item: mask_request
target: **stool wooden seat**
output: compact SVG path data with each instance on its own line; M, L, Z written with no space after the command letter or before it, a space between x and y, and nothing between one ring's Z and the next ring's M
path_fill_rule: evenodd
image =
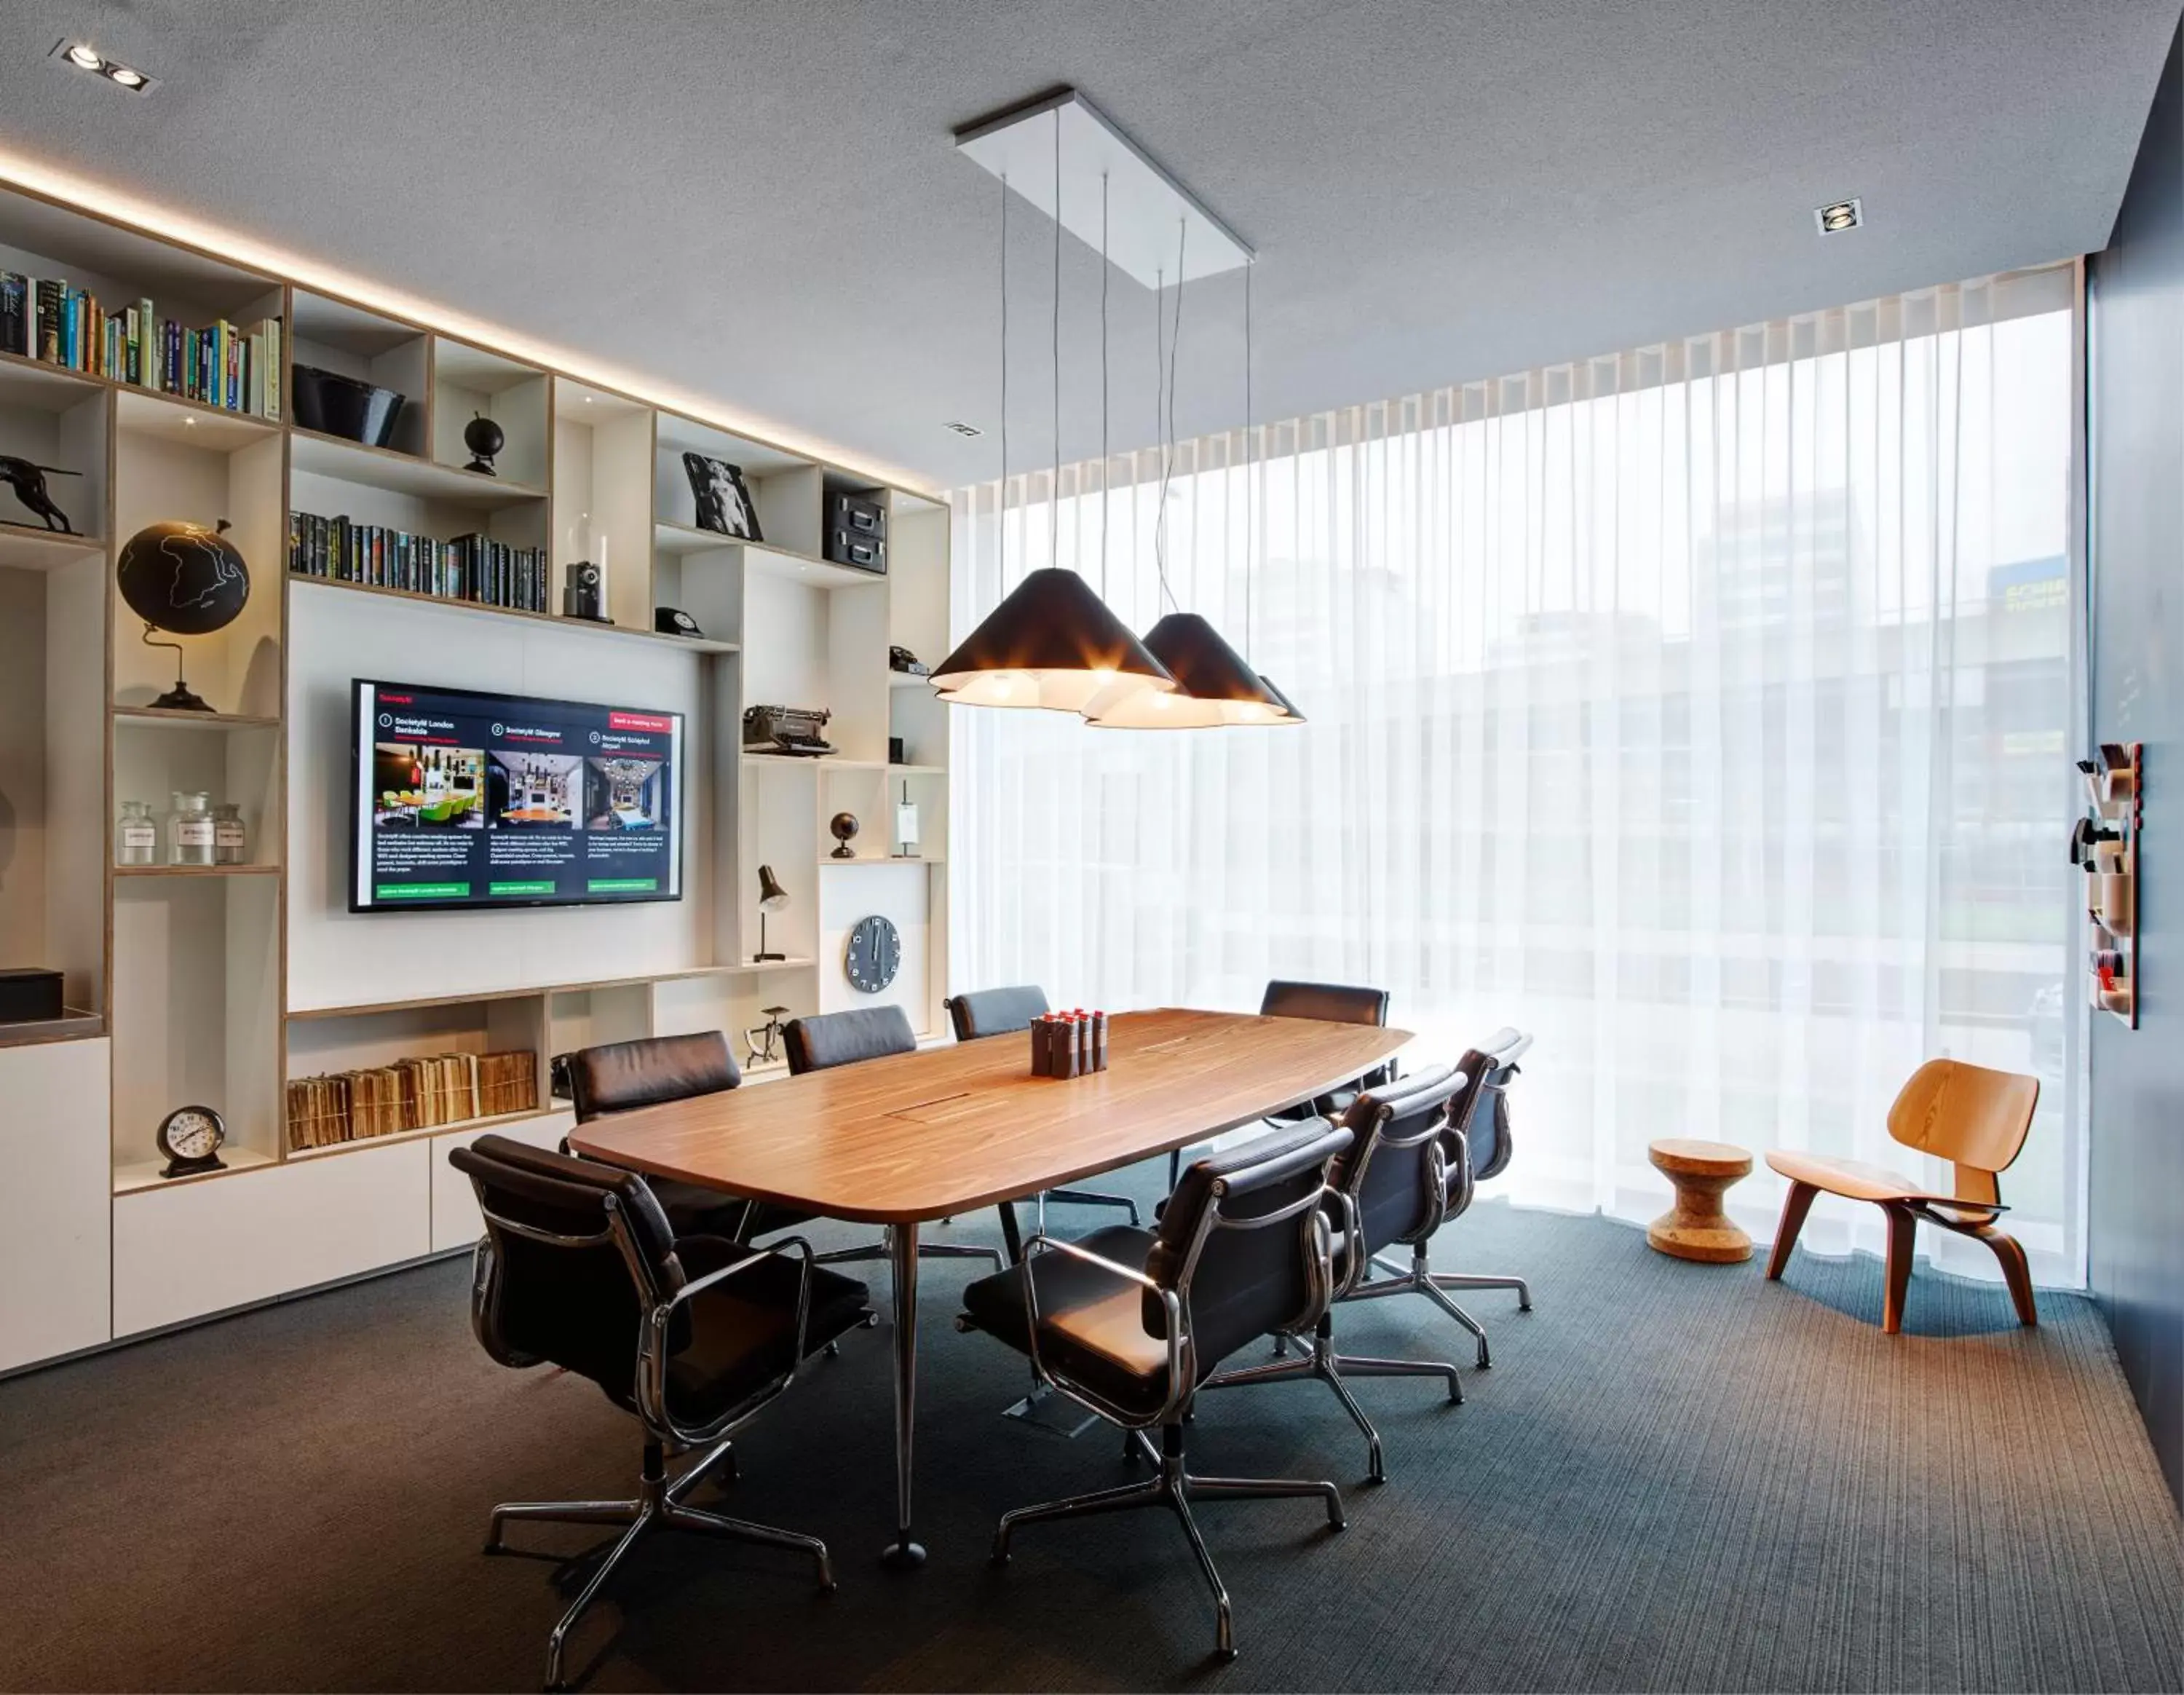
M1724 1190L1752 1171L1752 1157L1747 1150L1731 1145L1691 1139L1666 1138L1648 1144L1648 1158L1675 1186L1675 1206L1648 1226L1647 1242L1655 1250L1669 1256L1702 1263L1733 1263L1751 1258L1753 1246L1747 1233L1727 1218L1721 1202Z

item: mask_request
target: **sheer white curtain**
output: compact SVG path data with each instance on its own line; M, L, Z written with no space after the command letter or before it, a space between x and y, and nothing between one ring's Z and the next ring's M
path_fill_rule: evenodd
M955 708L950 960L958 988L1037 981L1061 1005L1255 1006L1273 975L1384 985L1419 1059L1456 1053L1505 1023L1539 1038L1513 1101L1518 1151L1502 1189L1520 1202L1651 1217L1666 1196L1644 1149L1663 1135L1816 1149L1919 1168L1883 1124L1892 1095L1921 1058L1944 1053L2042 1076L2033 1138L2003 1190L2040 1276L2081 1281L2079 1012L2071 965L2072 498L2075 270L2058 266L1296 420L1181 445L1166 492L1172 598L1212 618L1308 715L1304 728L1112 733L1049 713ZM1147 453L958 492L953 595L959 635L1034 566L1075 566L1139 629L1166 609L1154 556L1159 455ZM1815 1248L1872 1246L1873 1210L1822 1203L1806 1233ZM1731 1198L1753 1223L1770 1216L1780 1190L1763 1166Z

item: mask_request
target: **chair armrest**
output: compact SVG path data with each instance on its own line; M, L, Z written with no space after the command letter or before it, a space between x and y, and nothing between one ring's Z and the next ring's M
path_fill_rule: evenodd
M1085 1249L1077 1244L1052 1238L1042 1233L1035 1235L1024 1245L1026 1263L1038 1252L1060 1252L1081 1261L1093 1264L1152 1291L1159 1291L1162 1286L1141 1270L1133 1268Z
M710 1432L683 1430L672 1418L666 1401L666 1343L675 1313L697 1295L716 1286L785 1248L795 1248L799 1257L799 1280L789 1365L775 1392L785 1389L799 1373L805 1356L814 1257L811 1244L802 1236L788 1236L750 1252L743 1258L687 1283L651 1309L644 1333L640 1358L641 1397L662 1426L682 1441L708 1441Z
M1027 1347L1035 1374L1043 1381L1061 1383L1043 1362L1039 1346L1039 1318L1033 1268L1035 1259L1045 1252L1057 1252L1101 1268L1158 1296L1164 1312L1170 1400L1179 1402L1187 1396L1184 1354L1189 1339L1181 1302L1174 1291L1156 1282L1144 1272L1092 1252L1078 1245L1053 1239L1041 1232L1025 1244L1024 1256L1017 1267L1025 1300Z
M1362 1217L1355 1197L1346 1190L1330 1187L1328 1191L1342 1212L1346 1247L1346 1271L1340 1287L1335 1291L1332 1299L1338 1301L1346 1297L1362 1279L1371 1257L1364 1249L1362 1229Z

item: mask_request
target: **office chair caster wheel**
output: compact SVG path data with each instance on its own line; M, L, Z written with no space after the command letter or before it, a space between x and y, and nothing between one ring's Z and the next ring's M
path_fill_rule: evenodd
M824 1352L827 1358L839 1358L839 1348L838 1342L830 1341L825 1347Z
M878 1328L880 1322L880 1317L877 1309L866 1313L861 1322L861 1327L869 1330Z

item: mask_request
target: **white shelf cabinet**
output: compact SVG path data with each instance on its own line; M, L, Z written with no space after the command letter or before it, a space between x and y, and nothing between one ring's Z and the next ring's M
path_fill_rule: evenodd
M11 1222L0 1243L0 1372L104 1343L111 1335L108 1174L108 1040L98 1039L36 1044L0 1050L0 1168L7 1172Z
M430 1207L432 1143L418 1140L327 1160L291 1162L210 1179L126 1192L113 1200L113 1334L120 1338L208 1316L424 1257L432 1250Z
M549 1057L588 1042L720 1029L745 1059L744 1033L777 1007L794 1016L870 1002L848 985L840 955L845 926L877 912L905 932L905 970L889 994L930 1036L946 989L947 711L888 665L890 642L938 659L950 632L947 508L805 454L11 188L0 187L0 262L190 324L284 321L279 419L229 410L0 353L0 449L72 471L63 493L81 536L0 520L0 783L35 829L0 899L0 962L61 968L70 1023L0 1033L0 1153L25 1201L23 1224L0 1249L0 1372L463 1247L478 1234L476 1202L447 1155L488 1129L550 1148L572 1122L545 1086ZM678 711L688 718L682 900L607 909L354 915L346 909L348 683L369 677ZM422 1053L521 1048L538 1054L538 1110L493 1123L309 1151L287 1146L282 1087L290 1079ZM525 612L289 574L287 539L297 511L447 538L469 531L548 552L549 606ZM186 639L183 666L212 716L151 707L176 679L172 649L148 645L113 586L114 549L150 521L227 518L253 580L242 615L220 633ZM117 871L109 862L118 803L202 788L243 808L253 864L216 872ZM368 447L300 427L293 365L311 365L398 391L406 402L388 444ZM841 756L827 769L741 756L741 715L751 703L827 708ZM230 1127L226 1170L168 1180L152 1143L164 1112L192 1101L216 1107ZM889 571L878 576L826 560L829 498L854 491L887 509ZM738 466L764 541L699 529L685 454ZM604 564L608 626L559 617L562 567L581 559ZM768 939L788 959L758 965L757 867L771 863L793 895ZM904 785L922 810L922 863L885 860ZM463 426L483 412L505 432L494 476L468 471ZM829 809L855 809L864 823L855 869L828 870ZM665 607L690 613L700 639L656 633Z

